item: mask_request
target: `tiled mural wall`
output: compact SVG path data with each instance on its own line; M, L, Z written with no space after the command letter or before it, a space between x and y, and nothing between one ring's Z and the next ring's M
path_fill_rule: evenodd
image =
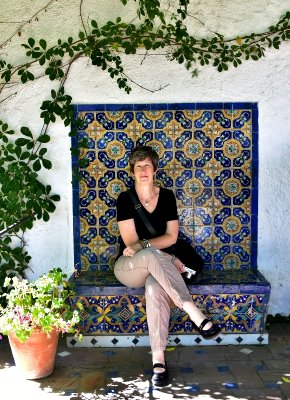
M81 119L83 124L71 141L76 149L80 140L87 139L86 147L80 150L79 156L73 155L73 168L79 172L81 180L74 179L73 193L74 211L74 233L75 267L83 271L88 270L105 270L112 269L117 250L118 238L115 203L120 192L133 185L133 179L128 166L128 157L132 148L144 144L153 146L160 156L159 168L156 177L158 184L172 189L177 196L180 224L180 235L189 238L206 262L206 269L231 270L257 268L257 212L258 190L258 109L256 103L192 103L182 104L75 105L75 119Z

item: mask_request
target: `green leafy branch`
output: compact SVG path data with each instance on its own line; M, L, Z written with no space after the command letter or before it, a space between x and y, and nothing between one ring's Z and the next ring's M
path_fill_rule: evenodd
M263 33L253 33L249 35L227 39L219 33L213 33L210 39L203 38L199 39L189 34L188 30L187 1L180 1L180 7L171 17L169 22L165 22L165 15L160 9L159 1L153 0L141 0L139 3L138 14L140 18L136 24L123 22L119 16L115 22L109 21L100 27L95 20L91 20L91 30L90 34L80 30L77 38L70 37L65 41L59 39L57 45L47 48L47 42L42 38L38 42L33 38L29 38L27 43L21 45L26 49L27 63L15 66L0 59L0 72L2 88L17 75L22 83L34 80L33 66L37 63L44 68L44 74L51 80L61 80L64 76L64 67L80 57L90 58L92 64L108 72L111 78L116 80L119 87L129 93L131 89L122 64L122 55L136 54L139 50L154 51L164 48L164 54L181 64L185 64L186 68L195 73L197 63L201 66L212 65L220 72L228 69L230 65L237 67L245 60L251 59L256 61L264 56L266 48L272 48L279 49L282 42L290 39L290 12L286 13L278 22ZM121 0L125 4L127 0Z
M24 248L25 244L23 233L26 229L31 229L33 225L33 221L37 219L49 220L49 214L55 210L55 202L59 201L59 196L51 193L51 186L42 184L38 177L38 173L42 167L49 169L52 167L51 161L46 158L47 148L42 146L49 141L49 136L45 134L40 134L35 140L29 128L23 126L20 130L20 134L16 135L15 131L9 129L8 125L0 120L0 268L0 283L8 275L21 275L28 266L30 257Z

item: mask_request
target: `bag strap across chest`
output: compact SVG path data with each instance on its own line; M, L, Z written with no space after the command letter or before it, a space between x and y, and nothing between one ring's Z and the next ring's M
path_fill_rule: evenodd
M150 221L148 219L143 210L141 205L136 196L134 191L131 188L128 192L129 196L132 201L134 205L135 209L138 213L141 218L141 219L152 236L156 235L156 232Z

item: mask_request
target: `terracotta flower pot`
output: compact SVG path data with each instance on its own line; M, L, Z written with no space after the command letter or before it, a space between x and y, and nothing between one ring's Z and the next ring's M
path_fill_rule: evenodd
M49 376L54 371L55 358L58 344L59 334L55 329L48 334L38 331L33 332L31 336L23 344L18 340L15 334L12 331L8 336L14 360L17 368L26 379L37 379Z

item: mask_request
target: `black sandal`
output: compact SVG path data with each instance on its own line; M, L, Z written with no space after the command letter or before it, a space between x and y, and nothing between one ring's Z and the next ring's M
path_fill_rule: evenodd
M221 329L218 325L212 324L212 326L208 329L205 330L203 329L208 322L210 322L211 321L207 318L205 318L197 329L198 331L204 339L212 339L216 337L220 334L221 330Z
M167 363L164 364L160 363L156 363L153 365L153 369L152 376L151 380L154 386L159 387L167 386L169 382L169 374L167 366ZM162 368L165 370L162 372L154 372L154 368Z

